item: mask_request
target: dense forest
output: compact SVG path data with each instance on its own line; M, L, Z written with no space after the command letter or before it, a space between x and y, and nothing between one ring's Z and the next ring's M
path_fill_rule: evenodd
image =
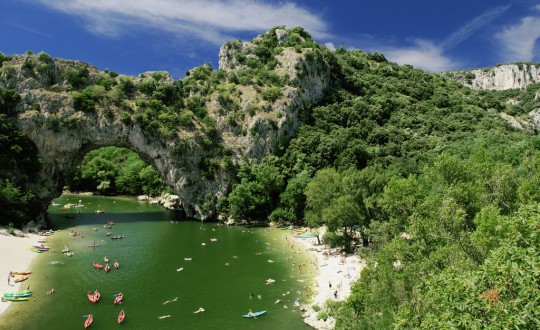
M313 42L307 32L300 28L289 30L291 47L315 49L311 56L321 56L330 65L333 82L320 103L302 109L301 124L294 138L261 162L240 164L229 194L216 201L219 213L232 219L250 221L270 221L315 227L327 225L324 241L349 251L354 249L367 259L367 265L348 300L324 306L326 312L337 318L337 329L443 328L508 328L531 329L540 327L540 279L538 266L540 251L540 138L535 134L514 128L499 117L500 111L517 116L540 107L538 83L518 91L474 91L442 76L387 61L384 55L340 48L332 51ZM165 87L157 94L155 85L147 83L130 88L145 91L161 104L144 101L145 109L126 114L126 121L137 120L155 126L155 134L169 134L189 116L173 117L176 107L189 108L208 126L209 137L217 134L204 108L204 99L180 101L175 95L207 88L212 80L226 84L221 101L230 105L231 124L245 116L234 103L231 84L261 84L268 99L276 98L283 83L267 72L276 65L274 57L282 47L272 32L259 38L258 59L239 75L233 76L206 66L192 72L168 94ZM76 189L96 189L104 193L154 194L163 189L163 184L152 169L122 149L111 148L90 152L69 183ZM20 190L9 176L9 167L23 167L30 174L39 164L31 146L6 119L18 96L5 89L0 89L2 147L0 157L7 165L0 174L0 200L12 210L31 216L31 193ZM88 87L74 98L74 106L92 107L95 100ZM210 162L202 165L211 168L220 164ZM160 116L151 111L165 108ZM239 62L249 60L238 55Z

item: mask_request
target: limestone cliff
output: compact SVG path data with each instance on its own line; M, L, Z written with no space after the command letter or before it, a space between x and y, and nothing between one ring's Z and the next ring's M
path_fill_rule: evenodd
M514 64L509 64L499 65L491 68L467 70L447 72L442 75L458 80L466 86L476 90L496 90L519 89L524 88L530 84L540 82L540 63L518 63Z
M22 98L13 111L12 119L37 146L43 164L42 171L25 186L34 191L45 207L54 198L60 195L66 179L88 151L104 146L118 146L130 148L155 167L164 180L180 198L187 215L205 220L216 216L215 200L227 193L237 165L241 161L256 161L271 153L292 137L299 122L299 113L305 106L319 102L330 79L329 66L315 49L299 45L306 39L298 38L296 46L282 42L289 32L282 29L275 29L251 42L235 42L224 45L220 52L220 70L216 71L207 66L194 69L186 78L176 81L165 72L148 72L135 77L119 75L113 72L101 72L96 68L83 62L54 59L44 53L13 56L2 64L0 72L0 88L15 89ZM261 41L279 44L279 50L269 57L262 53L270 48ZM240 64L246 57L250 58L246 65ZM249 80L246 84L238 79Z
M489 109L499 113L500 117L513 127L531 132L540 130L540 94L537 92L533 100L528 100L527 106L523 106L524 100L531 97L524 96L531 85L540 83L540 63L516 63L500 65L489 68L446 72L441 75L457 81L470 88L481 91L494 91L517 90L523 91L514 94L504 100L506 111L511 112L512 115L502 110ZM525 114L519 108L528 108Z

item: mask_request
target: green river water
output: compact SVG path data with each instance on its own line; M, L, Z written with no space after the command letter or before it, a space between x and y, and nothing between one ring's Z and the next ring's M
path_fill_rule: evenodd
M305 261L305 255L291 251L284 236L291 234L280 229L218 226L214 223L181 220L174 224L169 220L177 220L175 214L153 205L132 198L73 195L64 195L53 201L61 205L50 206L49 213L54 229L58 230L46 244L56 251L39 254L31 266L33 273L27 281L23 282L22 289L30 285L35 301L13 303L0 318L0 329L83 329L84 314L94 314L94 322L90 329L130 328L135 329L312 329L303 323L300 312L292 305L295 298L305 301L304 288L311 280L314 270L304 266L301 274L294 265ZM103 263L105 255L111 263L118 259L121 268L108 273L93 268L92 260ZM90 303L85 294L96 289L102 294L98 304ZM269 310L267 314L253 319L241 318L249 311ZM114 293L124 292L124 302L114 306ZM108 231L124 235L124 239L112 240L104 234ZM117 324L117 315L123 307L127 316L123 324ZM66 244L75 254L69 258L60 252ZM65 210L61 207L68 203L76 204L80 202L85 206ZM116 224L109 230L102 225L112 219ZM69 234L72 229L83 234L75 237ZM274 284L266 285L268 277L277 280ZM87 247L95 241L102 246L94 248ZM206 312L193 314L201 306ZM50 288L55 288L55 294L46 294ZM96 209L104 209L105 213L97 214Z

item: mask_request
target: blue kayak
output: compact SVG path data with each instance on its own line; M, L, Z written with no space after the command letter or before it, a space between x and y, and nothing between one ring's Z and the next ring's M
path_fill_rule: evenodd
M246 314L242 316L245 318L251 318L259 316L264 314L267 313L267 310L262 310L264 311L253 312L252 315Z

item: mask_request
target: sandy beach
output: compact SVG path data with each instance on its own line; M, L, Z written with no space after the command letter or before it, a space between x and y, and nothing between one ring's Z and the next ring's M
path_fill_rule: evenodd
M15 292L19 290L20 288L24 290L27 286L26 282L15 283L14 280L23 276L17 275L11 278L8 285L8 279L10 271L28 271L31 264L34 259L38 254L27 249L33 245L38 244L38 240L44 237L34 234L24 234L24 237L8 235L6 230L0 227L0 249L1 253L0 260L0 274L2 277L0 280L0 293L3 297L3 293ZM11 302L0 302L0 315L7 309Z
M317 319L318 311L313 308L314 305L323 308L327 300L343 301L351 294L351 285L359 279L361 270L365 265L363 261L356 255L343 255L336 252L336 249L332 249L324 245L317 245L317 238L302 238L291 235L295 244L303 247L308 254L310 259L315 265L317 270L317 274L315 278L314 288L315 294L311 297L312 301L308 304L304 304L305 312L303 315L305 323L319 330L333 329L336 321L330 317L326 321ZM321 233L325 230L318 229L319 237L323 237Z

